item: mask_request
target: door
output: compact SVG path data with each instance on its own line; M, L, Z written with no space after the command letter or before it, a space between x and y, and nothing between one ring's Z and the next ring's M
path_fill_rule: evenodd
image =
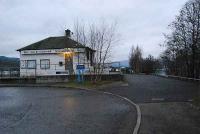
M68 70L70 75L73 74L73 58L71 57L65 57L65 69L67 72Z

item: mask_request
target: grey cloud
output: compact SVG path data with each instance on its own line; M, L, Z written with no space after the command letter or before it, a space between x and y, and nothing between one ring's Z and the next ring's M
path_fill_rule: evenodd
M118 51L118 53L113 54L113 60L122 60L128 58L129 50L132 44L138 44L144 49L144 55L152 54L157 57L162 50L158 45L158 44L163 42L163 33L168 32L167 25L172 21L179 10L186 0L125 0L119 0L0 0L0 47L1 45L0 55L17 56L19 55L15 50L23 46L50 36L56 36L63 35L65 28L73 28L73 23L75 19L79 18L88 23L98 21L103 18L109 21L116 20L118 21L119 31L122 39L120 45L113 49L114 51Z

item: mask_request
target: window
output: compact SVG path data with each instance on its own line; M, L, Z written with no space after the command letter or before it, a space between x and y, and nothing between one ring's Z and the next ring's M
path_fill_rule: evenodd
M36 69L36 60L22 60L21 59L20 64L21 69Z
M27 68L28 69L36 69L36 60L28 60L26 61L27 65L26 64Z
M22 60L21 59L20 64L21 69L26 69L27 66L26 61L27 60Z
M41 59L40 62L40 68L43 69L50 69L50 60L48 59Z

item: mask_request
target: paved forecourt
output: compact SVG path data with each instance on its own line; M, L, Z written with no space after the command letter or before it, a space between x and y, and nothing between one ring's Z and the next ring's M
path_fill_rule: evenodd
M107 94L90 91L74 89L55 88L39 87L0 87L0 134L44 134L53 134L57 133L62 134L110 134L112 133L117 134L132 134L137 118L137 113L135 107L125 100L121 98Z

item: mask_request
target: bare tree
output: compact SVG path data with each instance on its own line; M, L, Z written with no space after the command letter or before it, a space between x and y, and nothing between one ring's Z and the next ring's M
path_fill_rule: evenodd
M177 16L175 20L170 26L172 30L172 33L166 36L166 40L165 45L167 48L165 52L164 52L162 56L165 60L166 65L168 69L169 73L173 73L174 75L178 75L196 78L199 78L200 74L200 0L189 0L183 7L180 12L179 16Z
M160 62L159 60L155 58L151 55L148 56L148 57L142 60L142 72L146 74L151 74L157 72L155 71L161 67Z
M73 32L74 30L73 36L75 40L83 45L86 45L88 40L87 39L87 34L86 36L87 32L86 34L87 30L86 32L86 27L84 23L85 22L81 22L78 20L77 19L74 23L74 27Z
M109 24L104 21L101 22L103 23L96 25L98 24L92 23L94 24L89 24L86 26L81 23L75 23L75 39L79 42L96 51L93 59L94 60L93 69L90 70L90 74L94 76L92 79L95 82L101 80L101 77L104 71L105 63L110 59L112 48L116 45L119 40L118 39L116 30L117 26L116 23Z
M134 51L135 49L133 45L132 45L129 55L129 66L133 71L134 67Z
M134 46L132 46L129 58L129 64L131 68L132 68L135 73L141 73L142 65L142 50L138 45L135 49Z

